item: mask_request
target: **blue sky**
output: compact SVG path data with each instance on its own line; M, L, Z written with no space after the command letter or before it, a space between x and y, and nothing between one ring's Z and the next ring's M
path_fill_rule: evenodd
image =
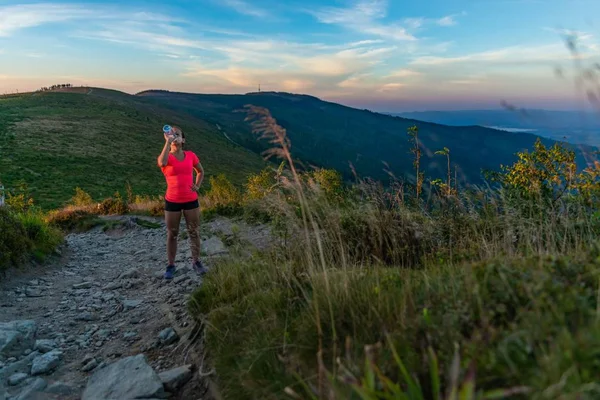
M255 90L260 82L262 89L310 94L348 105L382 111L495 108L504 100L521 106L556 109L573 109L580 97L573 86L572 65L563 37L571 33L577 34L581 61L587 64L594 62L600 49L599 30L600 0L427 0L423 2L398 0L293 0L287 1L251 0L94 1L27 2L16 0L0 0L0 92L24 91L58 82L114 88L131 93L151 88L208 93L244 93ZM554 71L558 65L566 71L566 79L558 79Z

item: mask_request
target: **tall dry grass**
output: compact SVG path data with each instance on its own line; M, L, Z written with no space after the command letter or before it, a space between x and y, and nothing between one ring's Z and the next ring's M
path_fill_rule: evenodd
M406 185L398 181L391 190L369 181L359 181L340 196L327 196L327 191L295 169L285 132L266 110L250 107L248 112L256 130L278 147L270 153L285 159L290 167L280 178L278 189L261 200L266 212L276 218L284 246L248 260L230 260L212 271L190 301L191 312L207 320L206 346L218 374L221 393L225 398L416 399L462 398L552 398L558 393L576 398L594 398L600 391L594 381L600 369L586 354L600 352L600 344L595 335L598 330L599 263L597 242L600 221L588 204L573 197L563 198L549 206L535 197L519 198L505 189L464 191L452 196L431 197L429 201L417 201L405 192Z

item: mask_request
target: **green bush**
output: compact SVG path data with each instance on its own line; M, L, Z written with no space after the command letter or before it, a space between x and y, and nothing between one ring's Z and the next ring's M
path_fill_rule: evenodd
M51 254L62 241L62 235L58 229L48 224L44 216L40 211L16 214L19 221L24 228L28 238L32 245L31 252L39 261L43 261L47 255Z
M0 207L0 269L5 269L12 265L20 265L25 259L32 246L24 226L20 222L16 215L9 211L8 207Z
M304 392L296 377L298 373L314 386L318 387L316 353L322 352L323 368L336 372L334 383L342 392L348 381L334 360L340 356L355 376L363 376L365 363L364 345L386 343L388 334L392 347L384 346L375 363L380 372L394 381L398 381L398 366L392 355L392 349L400 355L405 366L424 391L424 398L431 398L432 385L428 358L432 348L439 364L439 381L446 382L446 373L455 355L455 344L459 345L461 359L475 363L478 388L486 390L526 387L537 397L562 380L563 375L572 371L572 378L564 381L560 394L583 395L587 384L590 400L600 393L591 386L600 372L600 366L592 355L600 352L597 321L597 277L600 272L599 251L594 251L570 257L538 257L496 260L450 267L413 270L379 267L369 269L331 270L311 273L307 276L296 275L294 265L271 260L233 261L212 271L190 301L192 313L205 313L207 319L207 343L224 398L284 398L283 389L288 385L298 392ZM368 399L385 398L374 393Z
M34 201L30 194L28 187L26 183L23 182L18 184L15 188L7 191L7 195L5 201L6 205L11 209L16 212L25 212L30 209L34 207Z
M218 174L220 175L210 177L209 179L210 189L204 197L210 207L225 206L225 207L232 206L239 206L242 200L242 196L238 189L228 180L224 174Z
M49 225L45 220L42 214L34 211L17 213L6 207L0 207L0 270L4 270L12 266L19 266L31 256L35 257L39 261L43 261L47 255L51 254L62 241L62 235L59 230Z
M99 204L98 209L99 214L104 215L121 215L129 213L129 208L128 204L125 199L123 199L118 190L113 197L107 198L105 199Z
M94 202L90 194L89 194L82 189L78 187L76 187L75 192L75 194L70 201L70 204L77 207L83 207L90 206L94 204Z
M47 214L45 220L50 224L59 228L64 232L69 232L76 231L80 232L88 230L95 226L99 225L101 222L95 213L90 210L90 208L65 208L60 210L53 210Z

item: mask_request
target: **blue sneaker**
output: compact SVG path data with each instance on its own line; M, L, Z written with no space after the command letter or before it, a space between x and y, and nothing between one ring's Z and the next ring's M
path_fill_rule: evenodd
M207 273L207 271L206 267L202 264L201 260L197 260L193 265L193 268L196 273L200 275L203 275Z
M168 280L173 279L176 269L177 268L173 265L168 265L164 274L164 278Z

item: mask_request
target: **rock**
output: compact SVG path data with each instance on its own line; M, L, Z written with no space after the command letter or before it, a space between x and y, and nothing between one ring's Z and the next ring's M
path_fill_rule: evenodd
M190 279L189 275L182 275L180 276L173 279L175 280L173 280L175 284L178 284L187 280Z
M169 345L176 342L179 338L176 332L173 328L167 328L160 332L158 336L160 343L161 344L165 345Z
M0 356L17 356L22 354L24 350L31 349L34 345L37 326L35 322L31 320L19 320L6 323L0 323Z
M131 340L138 339L138 335L137 332L127 332L123 335L123 339L126 340Z
M64 396L68 396L72 395L75 391L76 390L72 387L62 382L55 382L46 388L45 392L51 394Z
M97 320L97 317L94 315L88 312L83 312L75 317L75 320L86 321L93 321Z
M12 375L11 375L8 380L8 384L12 386L15 386L19 384L29 377L29 375L25 373L16 373Z
M94 356L87 354L82 361L81 364L84 365L88 364L90 361L94 360Z
M132 309L137 307L144 302L142 301L144 300L123 300L123 304L124 310L127 310Z
M82 369L83 372L89 372L96 368L98 365L99 364L97 360L95 359L93 359L87 363Z
M106 285L101 289L104 290L114 290L119 289L122 287L122 283L118 282L113 282Z
M97 341L96 343L95 341L95 346L98 347L103 347L101 346L105 343L102 341Z
M29 373L34 359L41 354L36 351L27 356L22 359L7 366L0 370L0 384L4 382L12 375L19 372L24 373Z
M166 390L170 392L175 392L188 382L192 376L192 365L186 365L171 370L159 373L159 376Z
M221 254L229 252L228 251L222 241L216 236L214 236L202 242L202 248L205 253L210 256Z
M37 357L33 360L33 364L31 370L31 375L33 376L51 373L55 369L59 366L63 353L55 350L48 353L41 355Z
M23 390L16 396L11 399L14 400L35 400L42 399L44 398L40 395L44 390L47 386L47 382L41 378L36 378L31 380Z
M17 361L17 358L15 357L11 357L7 359L8 364L9 363L13 363Z
M139 278L141 274L140 275L140 271L136 268L132 268L124 272L120 275L118 279L124 279Z
M105 302L108 302L114 299L115 297L115 295L111 293L107 294L105 294L102 296L102 300Z
M141 399L164 398L165 394L162 382L156 373L146 362L146 357L142 354L134 356L127 357L96 371L91 377L83 394L82 400L128 399Z
M111 331L107 329L101 329L103 330L99 330L93 334L93 336L99 339L104 340L108 339L111 333Z
M28 288L25 293L27 297L34 298L43 297L42 291L40 289Z
M88 281L89 282L78 283L80 284L75 284L73 285L73 289L89 289L92 287L93 283Z
M55 340L44 339L40 339L35 342L35 344L34 349L42 353L47 353L57 348L58 346Z
M32 350L30 349L26 349L25 351L24 349L23 355L27 356L28 355L32 353Z

